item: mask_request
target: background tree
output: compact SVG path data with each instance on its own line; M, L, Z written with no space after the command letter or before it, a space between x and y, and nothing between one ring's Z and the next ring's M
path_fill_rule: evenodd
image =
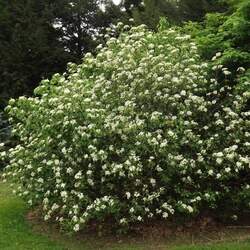
M65 0L61 0L57 7L57 12L55 18L57 24L56 28L61 34L60 40L61 40L64 46L65 50L69 52L71 56L71 61L79 63L81 59L86 52L93 51L98 43L96 40L98 35L102 30L102 28L108 26L112 18L106 16L106 12L102 11L100 7L100 1L96 0L71 0L73 1ZM109 7L115 7L110 2ZM105 1L104 4L108 4Z
M156 29L158 23L161 17L166 17L172 25L180 24L186 21L200 21L204 18L205 14L209 12L224 11L226 10L227 4L219 0L145 0L133 8L133 16L138 24L145 23L150 29Z
M60 41L60 33L53 27L54 17L54 9L56 5L56 0L52 3L49 1L14 0L8 1L0 1L0 52L0 106L4 106L9 97L16 97L23 94L30 94L34 88L42 78L50 77L55 72L60 72L64 70L66 63L69 59L68 52L64 49L63 45Z

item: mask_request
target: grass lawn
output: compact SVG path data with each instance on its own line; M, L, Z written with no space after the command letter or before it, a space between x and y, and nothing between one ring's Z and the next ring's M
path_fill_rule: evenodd
M63 249L60 245L53 242L48 239L48 237L43 236L33 233L31 229L25 220L24 215L27 209L24 203L18 198L12 195L9 186L1 183L0 186L0 249L5 250L24 250L28 249L41 250L41 249L48 250L56 250Z
M186 238L182 239L166 240L155 241L152 239L138 240L110 239L91 236L91 237L79 235L70 237L70 236L63 235L53 229L49 226L37 223L32 225L26 221L25 216L27 213L27 208L22 200L12 195L9 185L0 182L0 250L57 250L93 250L97 249L114 250L144 250L148 249L181 250L250 250L250 240L244 240L248 237L250 239L249 231L239 232L228 234L224 238L229 242L225 243L215 243L213 239L208 240L201 244L198 239L196 240L192 239L192 242L196 242L196 244L190 244L191 240ZM42 231L38 229L42 227Z
M243 241L245 242L237 243L226 243L214 245L209 245L203 246L199 245L195 246L189 246L175 247L170 250L250 250L250 241Z

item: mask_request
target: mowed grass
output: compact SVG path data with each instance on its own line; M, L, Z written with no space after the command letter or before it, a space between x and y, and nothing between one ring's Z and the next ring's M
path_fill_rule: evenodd
M22 200L12 195L11 190L7 184L0 183L0 250L26 250L30 249L35 250L42 250L40 249L49 250L62 250L63 247L50 240L48 237L39 235L33 232L25 220L24 216L27 210L26 206Z
M122 240L117 238L102 238L94 235L90 237L82 235L74 236L69 236L61 234L57 231L53 230L48 226L37 223L35 225L28 223L25 217L28 211L28 208L22 200L12 194L11 189L8 184L2 183L0 182L0 250L96 250L101 249L110 250L145 250L150 249L155 250L159 249L166 250L250 250L250 240L238 240L241 238L246 238L247 235L245 231L243 237L238 233L224 239L231 242L219 243L214 243L213 241L196 244L190 244L190 239L163 239L154 241L154 239L140 239L137 241L134 237L133 240L123 238ZM199 239L195 239L195 242L199 242ZM41 230L36 230L41 227Z
M229 243L225 243L213 245L206 245L186 246L188 245L182 246L171 248L171 250L250 250L250 241L245 241L243 242Z

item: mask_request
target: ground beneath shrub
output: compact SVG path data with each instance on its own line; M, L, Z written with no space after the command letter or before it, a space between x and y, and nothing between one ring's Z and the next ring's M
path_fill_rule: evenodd
M97 234L96 231L82 232L74 236L63 234L57 226L42 221L37 211L28 212L27 208L22 200L11 194L11 190L9 185L0 182L0 249L3 250L53 250L87 250L100 249L107 250L111 249L115 250L145 250L149 249L180 250L250 250L250 227L242 227L238 226L234 227L224 227L216 225L209 218L205 218L187 227L180 227L173 231L173 227L166 227L166 225L161 223L154 224L136 228L140 231L140 235L136 235L113 237L105 235Z

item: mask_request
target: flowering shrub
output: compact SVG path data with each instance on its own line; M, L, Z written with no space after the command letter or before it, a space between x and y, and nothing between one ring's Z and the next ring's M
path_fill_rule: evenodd
M227 83L223 86L208 77L209 65L200 61L196 46L187 35L181 35L175 30L162 27L155 33L149 31L143 26L130 28L124 25L122 34L117 38L110 38L105 47L99 46L97 55L86 54L81 65L69 64L68 72L62 75L56 74L50 81L45 79L35 91L36 97L31 98L21 97L17 100L11 100L7 108L13 128L13 133L19 137L20 144L1 155L8 157L9 163L4 174L4 178L12 178L20 184L16 191L32 205L42 204L45 220L55 220L77 231L92 220L102 221L108 218L118 224L124 225L159 218L165 219L177 215L194 215L207 208L222 209L225 204L234 204L235 208L248 208L250 200L249 183L249 144L250 133L249 112L245 108L249 95L249 83L245 83L245 89L236 90ZM225 77L225 83L230 72L219 65L213 68L215 72L223 70Z
M8 123L5 116L4 116L2 111L0 109L0 151L2 146L3 148L3 144L4 142L6 146L9 142L10 138L10 126L9 128ZM1 161L1 157L0 159L0 171L2 170L5 164Z

